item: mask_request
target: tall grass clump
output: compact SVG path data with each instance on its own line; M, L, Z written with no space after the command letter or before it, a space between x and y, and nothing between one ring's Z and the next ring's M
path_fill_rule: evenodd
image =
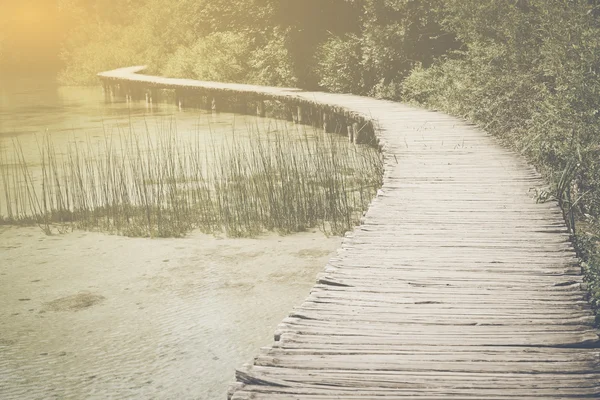
M153 139L149 132L139 137L132 132L109 136L99 143L74 143L66 149L57 149L47 135L39 145L39 166L34 166L14 144L13 169L0 168L0 183L4 193L3 222L37 223L47 233L75 229L103 231L130 236L163 237L179 237L195 229L214 234L222 232L232 237L251 237L267 230L285 234L318 227L328 234L341 235L356 225L382 182L382 160L379 151L371 147L350 145L334 134L274 129L265 131L250 127L250 140L217 140L182 142L174 129L168 129Z

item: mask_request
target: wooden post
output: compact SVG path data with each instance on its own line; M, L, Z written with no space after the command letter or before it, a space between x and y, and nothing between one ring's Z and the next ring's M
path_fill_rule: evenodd
M347 125L347 129L348 139L350 143L353 143L354 141L354 130L353 123L352 125L351 123Z
M153 108L153 104L155 100L155 94L153 89L149 88L150 89L147 89L145 93L146 101L146 107L151 109Z
M359 124L356 122L355 121L352 125L353 133L353 143L355 144L360 143L360 141L359 134L360 136L359 128Z
M313 105L308 109L310 110L309 115L309 120L310 124L314 127L319 127L319 128L323 126L322 114L319 107Z
M342 134L346 133L346 127L344 118L342 117L338 114L336 114L335 117L335 123L334 132L340 134Z
M265 106L264 101L258 101L257 106L257 116L264 118L266 114L265 111Z
M111 99L111 92L110 85L103 81L102 88L103 88L103 92L105 99L105 101L110 101Z
M182 91L176 89L175 92L175 103L177 106L179 111L182 111L184 104L183 98Z
M179 111L180 110L181 111L183 107L183 100L181 96L181 93L177 90L175 90L174 95L174 102L177 106Z
M139 89L137 85L133 84L131 84L128 89L129 94L129 98L130 102L132 102L138 99L139 99Z
M300 124L304 123L304 116L303 109L301 106L297 106L297 110L296 115L297 113L297 118L296 123Z

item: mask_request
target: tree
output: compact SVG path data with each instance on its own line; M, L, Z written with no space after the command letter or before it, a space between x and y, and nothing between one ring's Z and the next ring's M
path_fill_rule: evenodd
M356 36L332 36L322 48L320 54L328 54L337 61L328 68L324 63L320 63L321 84L331 90L343 87L357 93L389 98L398 98L402 81L416 65L429 66L437 58L457 45L453 35L442 29L440 22L438 2L434 0L391 0L387 1L367 0L354 0L349 2L358 10L360 31ZM349 67L354 69L351 74L343 73L336 79L340 61L345 61ZM344 81L360 82L360 88L356 87L350 88ZM345 55L338 52L350 52Z

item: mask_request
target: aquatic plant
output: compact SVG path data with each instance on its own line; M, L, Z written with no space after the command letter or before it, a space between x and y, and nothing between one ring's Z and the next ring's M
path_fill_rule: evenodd
M1 164L12 162L15 168L0 168L0 182L4 194L3 223L37 223L47 233L76 229L104 231L130 236L165 237L179 237L194 229L213 234L222 232L232 237L255 236L265 231L275 231L284 234L318 227L328 234L341 235L356 225L381 184L383 171L381 154L376 148L360 145L348 145L341 136L298 126L298 130L274 128L262 131L256 127L249 127L250 141L223 140L182 142L174 129L165 128L154 140L148 131L140 136L131 131L107 136L103 142L82 144L75 142L67 149L56 150L49 135L45 136L39 147L40 168L33 168L15 141L12 160L0 159Z

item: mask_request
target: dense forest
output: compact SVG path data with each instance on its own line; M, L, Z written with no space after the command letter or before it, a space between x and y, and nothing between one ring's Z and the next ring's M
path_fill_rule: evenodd
M552 186L537 194L539 202L554 198L559 201L578 249L585 260L584 269L596 298L600 297L598 241L600 224L600 0L217 0L55 0L69 29L61 39L62 71L59 78L63 84L95 84L98 71L129 65L146 64L156 73L170 76L288 86L343 92L411 102L442 110L475 122L523 154L544 173Z

